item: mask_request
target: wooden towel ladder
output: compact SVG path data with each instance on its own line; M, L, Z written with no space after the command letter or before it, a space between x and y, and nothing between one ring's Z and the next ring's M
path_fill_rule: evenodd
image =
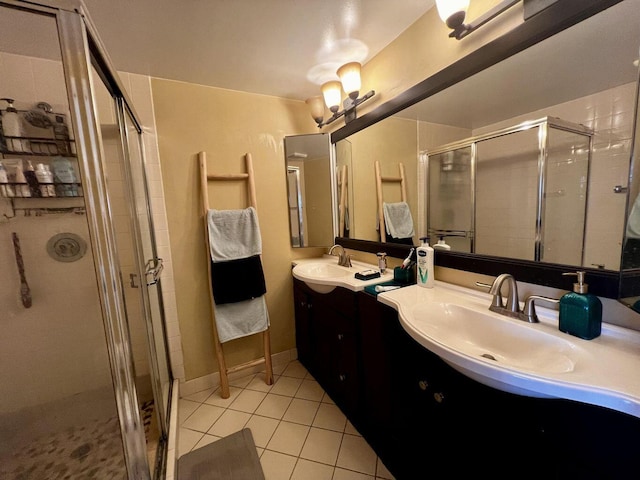
M206 152L200 152L198 156L199 160L204 224L206 252L209 252L209 239L207 213L210 208L208 194L208 183L215 181L247 181L248 204L257 210L252 159L249 153L245 154L246 173L232 174L207 174ZM262 333L263 339L264 356L254 360L228 368L224 356L223 345L219 340L215 318L213 318L213 329L215 348L220 371L221 398L229 398L230 394L228 376L232 373L257 366L264 363L266 370L266 385L273 385L273 375L270 342L270 326ZM211 312L214 312L214 301L212 293L211 264L208 260L209 296L210 300Z
M400 184L401 196L401 202L407 202L407 198L405 180L405 171L403 163L398 163L399 171L399 177L383 177L381 174L380 163L376 159L375 164L376 187L377 197L379 223L379 227L381 242L386 242L386 232L383 207L383 182L398 183Z
M339 203L339 236L344 238L345 230L349 227L345 225L346 219L346 211L348 207L347 203L348 201L348 175L347 166L345 165L339 167L338 174Z

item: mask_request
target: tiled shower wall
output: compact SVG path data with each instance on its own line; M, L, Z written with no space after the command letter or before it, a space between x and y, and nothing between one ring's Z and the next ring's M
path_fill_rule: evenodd
M10 401L5 395L0 403L0 411L7 411L68 396L77 392L111 383L101 316L95 284L87 284L86 278L94 278L92 259L89 254L79 261L65 264L50 259L46 252L46 242L54 233L75 232L89 242L85 216L71 214L20 218L6 222L2 216L0 259L2 270L12 273L1 277L0 292L3 307L0 317L3 334L0 338L1 363L0 382L22 392L19 397L12 396L12 405L4 404ZM144 144L152 210L159 256L164 259L165 268L161 280L165 308L167 333L173 373L176 378L184 380L184 370L174 291L168 229L166 220L149 77L125 73L120 76L144 127ZM56 111L66 112L67 101L60 62L11 54L0 53L0 94L29 103L48 101ZM26 311L22 306L14 284L18 280L11 240L11 231L18 231L21 239L28 280L34 296L34 306ZM143 321L131 318L131 336L134 347L137 374L148 371ZM0 213L10 214L9 203L0 199ZM118 232L123 233L124 224L114 218ZM75 309L69 309L68 305L80 305ZM42 338L38 343L32 338ZM114 202L121 201L115 195Z
M628 186L629 162L632 143L636 87L635 83L630 83L568 102L532 112L475 130L471 135L476 136L516 125L528 120L533 120L547 116L557 117L563 120L584 125L594 130L592 157L590 166L585 241L584 266L604 265L606 269L619 270L620 258L625 221L624 215L626 195L613 192L615 185ZM497 175L494 178L496 189L502 189L508 180ZM517 216L520 212L510 210L509 215ZM510 223L516 223L515 217Z

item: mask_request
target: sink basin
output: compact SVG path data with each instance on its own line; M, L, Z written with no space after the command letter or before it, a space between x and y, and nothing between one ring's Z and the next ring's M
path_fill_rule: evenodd
M292 271L294 277L304 282L313 290L319 293L329 293L339 286L354 291L359 291L363 290L365 286L391 280L393 275L390 269L378 278L366 281L360 280L355 278L355 273L369 269L377 269L377 267L363 262L352 261L353 267L344 267L337 264L337 257L333 256L325 256L318 258L296 260L296 264Z
M317 262L319 263L308 263L295 266L298 274L311 278L324 279L354 275L348 268L339 266L334 264L324 263Z
M532 324L489 311L491 295L464 287L436 281L435 288L429 289L414 285L379 294L376 300L397 310L400 324L413 339L459 372L487 386L515 394L541 398L562 398L601 406L640 417L640 332L603 322L601 337L591 340L584 340L558 331L558 312L540 306L538 310L539 323Z
M434 340L450 348L472 357L495 363L500 366L512 367L533 372L561 374L574 371L576 358L575 347L571 341L556 337L517 320L504 319L455 304L440 302L417 305L414 310L414 317L429 319L422 324L422 330Z

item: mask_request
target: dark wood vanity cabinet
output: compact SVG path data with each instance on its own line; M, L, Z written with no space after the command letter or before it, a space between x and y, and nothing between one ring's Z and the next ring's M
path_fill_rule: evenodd
M326 294L317 293L298 280L294 280L294 293L296 324L296 338L299 360L311 373L341 409L348 415L357 415L360 402L360 386L358 360L359 352L356 330L357 309L355 293L339 287Z
M640 419L608 409L566 400L533 398L508 393L485 386L458 372L410 337L401 326L395 310L380 303L373 296L363 292L357 294L339 288L328 294L319 294L310 290L304 283L295 281L297 343L299 358L368 441L397 480L431 478L441 474L443 478L594 479L617 479L640 478Z

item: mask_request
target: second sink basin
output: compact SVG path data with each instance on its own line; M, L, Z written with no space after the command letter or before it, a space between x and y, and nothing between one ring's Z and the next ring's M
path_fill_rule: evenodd
M475 358L479 357L506 367L513 367L534 372L555 373L564 373L573 371L575 366L575 347L572 342L533 328L524 323L520 324L510 319L503 319L493 315L476 311L456 304L435 302L415 306L414 317L429 319L422 324L423 331L435 341Z
M334 264L317 262L315 263L309 263L297 265L296 268L298 274L311 278L322 279L341 277L350 275L354 275L349 268L336 265Z
M369 269L378 269L375 266L361 262L353 261L353 267L346 267L337 265L337 257L328 255L319 258L301 259L295 261L295 265L292 271L294 277L304 282L314 291L325 294L330 292L339 286L353 291L359 291L363 290L365 286L390 280L394 277L390 268L386 273L375 279L365 281L354 278L357 272Z

